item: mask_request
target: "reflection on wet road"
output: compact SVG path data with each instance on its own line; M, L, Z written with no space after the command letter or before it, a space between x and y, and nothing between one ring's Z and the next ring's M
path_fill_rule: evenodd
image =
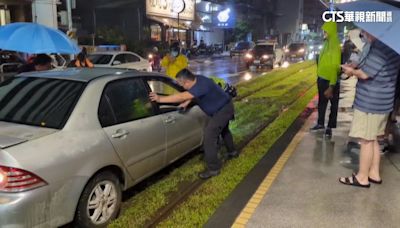
M210 58L204 59L190 60L189 69L196 74L207 76L216 76L225 79L229 83L234 84L254 78L259 76L263 73L270 71L269 69L259 69L254 72L246 69L246 65L242 58L236 57L232 58L228 57L220 57L216 58Z

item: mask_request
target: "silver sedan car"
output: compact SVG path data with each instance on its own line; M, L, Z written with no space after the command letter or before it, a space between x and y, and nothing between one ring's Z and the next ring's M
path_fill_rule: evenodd
M118 216L122 191L130 187L191 151L201 146L203 127L206 120L205 114L196 105L184 113L179 112L176 104L156 104L149 101L148 94L152 91L162 94L172 94L183 90L173 80L158 74L114 69L71 69L66 70L26 73L13 78L0 84L0 227L55 227L73 222L79 227L102 227Z

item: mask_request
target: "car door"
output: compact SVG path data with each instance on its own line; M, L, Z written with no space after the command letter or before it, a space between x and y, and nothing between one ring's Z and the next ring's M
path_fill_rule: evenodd
M132 69L136 69L142 71L147 71L150 65L148 61L143 59L138 56L134 54L126 53L125 56L126 64L125 62L124 67Z
M162 119L160 115L156 115L155 109L149 100L147 87L142 79L138 78L136 79L126 79L114 81L107 84L103 92L98 112L100 121L104 130L113 146L132 177L136 180L143 178L165 166L166 149L165 134L165 127Z
M202 142L203 128L205 121L205 114L201 111L197 105L190 108L184 113L178 110L178 104L158 104L158 110L161 116L166 129L167 145L167 162L171 163L188 152L200 146ZM147 77L147 83L151 91L161 95L173 95L184 90L176 84L172 79L161 77Z
M112 64L111 62L112 67L124 68L124 66L126 63L125 55L123 54L117 54L112 61Z

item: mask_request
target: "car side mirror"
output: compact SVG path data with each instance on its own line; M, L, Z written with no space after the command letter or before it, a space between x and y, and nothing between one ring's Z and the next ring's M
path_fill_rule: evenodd
M122 64L121 61L120 61L117 60L113 61L112 65L121 65Z

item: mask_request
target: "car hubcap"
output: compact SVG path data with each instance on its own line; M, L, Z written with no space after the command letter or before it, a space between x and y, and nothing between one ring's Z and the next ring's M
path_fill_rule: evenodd
M115 184L109 181L102 181L95 186L89 196L87 211L89 217L94 224L98 225L107 222L111 217L116 209L117 199L117 192L115 186Z

